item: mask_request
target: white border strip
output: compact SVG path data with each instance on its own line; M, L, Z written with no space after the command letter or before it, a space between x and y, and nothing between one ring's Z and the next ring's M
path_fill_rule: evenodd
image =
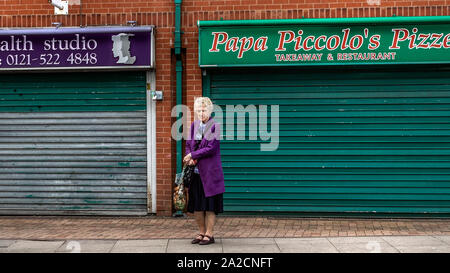
M155 91L156 87L156 76L154 70L146 73L146 83L150 86L150 90L146 90L147 108L147 192L148 212L157 214L156 195L156 108L155 101L152 100L152 91Z

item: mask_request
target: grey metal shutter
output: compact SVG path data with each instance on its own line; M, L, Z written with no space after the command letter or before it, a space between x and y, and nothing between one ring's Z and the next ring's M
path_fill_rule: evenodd
M100 214L105 215L143 215L147 213L146 96L145 72L105 72L101 73L13 74L0 75L0 214L80 215Z

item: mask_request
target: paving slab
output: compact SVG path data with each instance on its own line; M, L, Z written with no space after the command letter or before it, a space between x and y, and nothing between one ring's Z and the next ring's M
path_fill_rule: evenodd
M126 247L114 247L111 251L110 253L166 253L167 249L167 247L165 246L153 246L141 247L130 246Z
M116 242L115 240L70 240L65 242L62 246L57 249L56 252L61 253L109 253L114 246Z
M191 239L170 239L168 243L166 253L223 253L222 243L222 239L215 238L215 243L213 244L207 245L191 244Z
M7 252L14 253L52 253L56 251L64 242L65 241L38 241L22 240L18 240L12 244L7 248Z
M275 238L275 241L279 248L282 253L338 253L338 250L325 238Z
M223 246L223 252L226 253L279 253L281 252L274 239L272 238L222 238Z
M0 240L0 248L6 248L8 247L16 241L14 240Z
M450 236L432 236L439 240L444 242L450 245Z
M331 237L327 239L337 248L340 253L399 253L399 250L392 246L388 242L384 241L382 237Z
M398 249L400 248L398 247L427 247L431 246L433 247L448 246L446 243L432 236L384 236L381 238L392 246Z
M420 246L414 245L416 246L396 246L397 249L402 253L450 253L450 246Z
M0 253L7 253L8 251L8 247L14 243L16 241L14 240L0 240Z
M279 248L275 243L271 244L244 244L238 245L234 244L230 245L224 243L223 248L223 253L279 253L281 252Z
M369 243L367 244L341 244L335 245L339 253L398 253L401 252L397 249L391 246L387 243Z
M118 240L111 251L111 253L165 253L167 249L169 239L155 239L153 240Z

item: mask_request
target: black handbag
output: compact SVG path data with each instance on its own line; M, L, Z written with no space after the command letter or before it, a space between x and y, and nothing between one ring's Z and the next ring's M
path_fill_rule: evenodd
M183 174L183 181L184 187L189 188L191 184L193 177L195 166L196 165L187 165L184 167Z

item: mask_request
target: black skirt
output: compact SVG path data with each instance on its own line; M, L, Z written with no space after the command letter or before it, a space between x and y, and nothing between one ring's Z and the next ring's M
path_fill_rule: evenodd
M188 193L189 194L188 201L187 211L191 213L195 211L213 211L216 215L219 213L223 213L223 194L219 194L209 197L205 197L203 185L199 174L195 173L194 172L193 177Z

